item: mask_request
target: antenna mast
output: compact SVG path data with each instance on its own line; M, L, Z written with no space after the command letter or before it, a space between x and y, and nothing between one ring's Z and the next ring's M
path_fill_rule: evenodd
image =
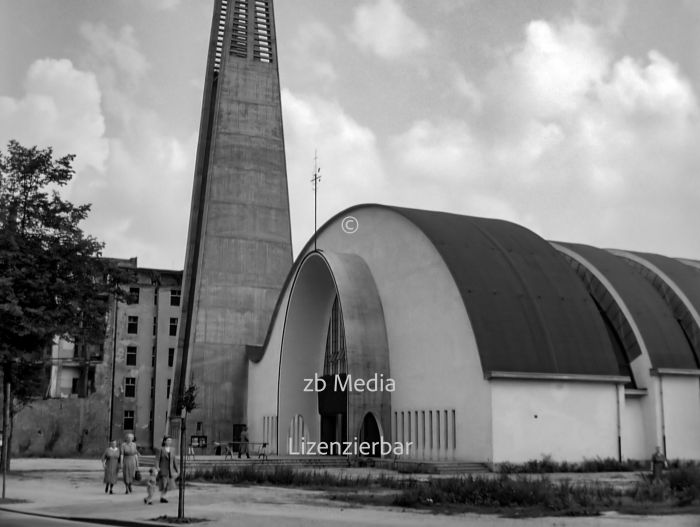
M314 194L314 252L317 248L316 246L317 228L317 207L318 185L321 180L320 171L320 167L318 167L318 160L317 151L315 151L314 160L314 169L313 176L311 180L313 186Z

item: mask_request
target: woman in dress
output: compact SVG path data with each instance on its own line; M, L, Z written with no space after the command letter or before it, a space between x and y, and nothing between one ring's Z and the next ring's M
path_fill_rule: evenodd
M120 465L120 452L117 446L116 440L111 440L101 459L104 470L104 477L103 481L105 484L105 493L113 494L113 486L116 482L118 478L118 472Z
M175 480L178 476L177 459L172 448L172 437L165 436L162 442L162 446L156 457L156 467L158 470L157 480L159 489L161 493L160 502L167 503L166 495L168 491L175 488Z
M126 489L126 494L132 492L132 484L135 478L135 474L139 467L139 457L133 434L130 433L126 435L126 439L121 448L123 478Z

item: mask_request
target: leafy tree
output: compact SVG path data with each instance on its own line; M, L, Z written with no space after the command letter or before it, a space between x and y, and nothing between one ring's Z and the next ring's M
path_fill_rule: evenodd
M197 408L196 398L197 394L197 386L192 383L178 399L177 410L181 417L180 438L180 473L178 503L178 519L183 521L184 517L185 491L185 477L186 475L185 464L187 448L186 443L186 423L187 415Z
M24 147L14 140L9 142L5 154L0 149L0 365L2 369L4 394L9 387L17 386L17 391L3 398L3 416L9 416L9 404L14 400L22 405L35 394L29 378L35 375L37 367L43 365L53 340L59 337L76 342L99 342L105 339L105 323L111 294L119 294L118 282L124 277L112 262L100 258L103 244L82 231L79 225L88 215L91 205L75 205L63 199L58 191L73 178L73 154L55 159L51 148ZM10 438L7 433L7 419L3 419L4 436L9 447ZM9 469L9 459L5 455L4 468Z

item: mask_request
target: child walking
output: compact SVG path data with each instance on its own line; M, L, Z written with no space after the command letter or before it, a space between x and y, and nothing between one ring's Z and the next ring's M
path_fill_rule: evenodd
M149 471L149 476L146 482L147 492L147 497L144 498L144 503L150 505L152 504L152 500L157 488L157 477L158 471L155 467L151 467Z

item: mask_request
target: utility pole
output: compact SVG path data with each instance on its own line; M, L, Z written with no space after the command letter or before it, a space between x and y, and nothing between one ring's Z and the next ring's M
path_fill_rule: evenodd
M184 519L185 488L186 472L186 466L185 461L188 451L188 447L186 444L186 424L187 414L196 408L196 399L197 389L195 385L191 385L179 396L179 406L181 422L180 433L180 465L179 484L178 507L178 519Z
M320 169L318 166L318 160L317 151L315 151L314 162L314 171L313 176L311 180L313 186L314 194L314 251L316 251L316 244L317 222L317 207L318 185L321 180Z
M116 293L114 296L114 312L113 335L112 352L111 377L110 400L109 425L109 440L111 443L113 436L114 399L115 377L117 342L118 307L118 301Z

